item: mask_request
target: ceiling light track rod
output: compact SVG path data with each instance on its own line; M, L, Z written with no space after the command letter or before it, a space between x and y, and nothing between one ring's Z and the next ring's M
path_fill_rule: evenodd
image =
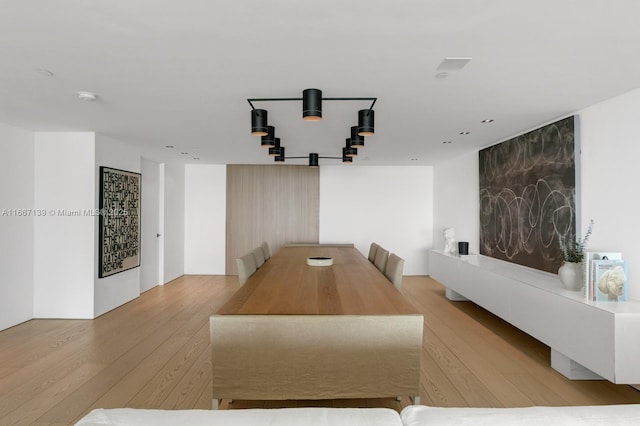
M304 99L302 98L248 98L250 99L246 99L254 111L256 109L255 108L252 102L267 101L271 102L272 101L301 101Z
M286 159L307 159L309 158L308 154L307 156L289 156L283 157ZM341 160L344 158L342 157L323 156L319 156L316 158L325 159L337 159Z
M373 101L368 111L371 111L377 100L377 97L322 97L321 99L324 101ZM248 98L247 101L250 105L253 110L256 109L252 102L261 102L284 101L303 101L302 97L298 98Z

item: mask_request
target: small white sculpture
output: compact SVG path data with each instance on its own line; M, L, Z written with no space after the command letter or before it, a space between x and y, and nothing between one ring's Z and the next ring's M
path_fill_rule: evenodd
M613 301L618 301L618 297L622 295L624 290L625 275L624 270L621 266L615 266L615 267L603 273L598 282L598 289L603 293L608 295L608 300Z
M445 241L444 254L457 255L457 246L455 236L455 232L454 228L445 228L443 234Z

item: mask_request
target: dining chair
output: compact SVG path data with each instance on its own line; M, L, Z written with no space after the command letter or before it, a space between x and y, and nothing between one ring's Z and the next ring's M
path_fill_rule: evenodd
M286 243L284 247L326 247L347 248L351 248L355 247L354 243L311 243L297 242L295 243Z
M260 268L265 262L264 252L262 248L263 247L258 247L254 249L252 253L253 253L256 265L256 268Z
M388 260L389 251L385 249L380 246L377 247L374 263L378 270L384 274Z
M265 261L270 259L271 255L270 247L269 246L267 242L266 241L262 243L261 247L263 251Z
M405 261L394 253L389 254L389 255L385 271L384 273L387 278L397 289L401 288L403 272L404 265Z
M255 258L252 251L238 259L237 257L236 261L238 272L238 276L240 285L243 285L248 279L256 270Z
M378 244L374 242L372 242L370 246L368 257L368 260L373 263L374 263L377 249L379 248Z

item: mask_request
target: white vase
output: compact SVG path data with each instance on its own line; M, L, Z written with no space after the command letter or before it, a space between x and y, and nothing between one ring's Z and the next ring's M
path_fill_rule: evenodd
M582 289L584 283L583 280L583 263L566 262L558 269L558 274L561 282L562 282L566 289L573 291L578 291Z

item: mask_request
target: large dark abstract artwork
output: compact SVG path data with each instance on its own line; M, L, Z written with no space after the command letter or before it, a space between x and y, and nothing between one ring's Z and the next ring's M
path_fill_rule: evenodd
M105 167L100 167L99 234L99 279L136 267L140 266L140 218L141 174Z
M563 261L558 242L558 234L565 236L575 236L575 213L576 169L574 117L570 117L482 150L479 154L480 194L480 253L489 256L556 274Z

